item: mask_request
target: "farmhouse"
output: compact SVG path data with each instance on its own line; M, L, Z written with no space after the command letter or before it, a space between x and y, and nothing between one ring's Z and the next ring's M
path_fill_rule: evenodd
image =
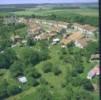
M100 75L100 72L99 65L96 65L93 69L88 72L87 79L92 79L94 76L99 75Z

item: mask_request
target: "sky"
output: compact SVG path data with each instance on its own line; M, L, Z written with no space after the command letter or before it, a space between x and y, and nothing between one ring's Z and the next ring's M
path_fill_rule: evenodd
M0 0L0 4L17 4L30 3L73 3L78 2L76 3L81 2L98 2L98 0Z

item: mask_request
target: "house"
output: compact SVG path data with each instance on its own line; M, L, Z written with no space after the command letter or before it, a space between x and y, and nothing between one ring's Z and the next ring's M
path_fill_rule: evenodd
M53 45L59 42L61 40L58 38L54 38L52 42Z
M27 82L27 78L24 76L20 76L19 78L18 76L18 80L21 84L22 82L23 84Z
M22 44L26 45L27 44L27 40L22 40Z
M85 34L85 36L89 38L94 37L94 34L93 34L96 30L96 28L92 26L87 24L83 25L76 23L75 22L73 26L71 26L75 29L73 30L79 31L84 34Z
M66 48L66 46L65 45L61 45L61 48Z
M55 38L54 37L53 42L59 42L61 40L59 38Z
M96 65L93 69L88 72L87 79L90 79L91 80L94 76L99 75L100 75L100 70L99 65Z
M87 45L89 41L89 39L82 37L84 38L78 39L80 40L75 40L75 42L74 43L76 47L83 48L86 46L87 46Z
M98 54L95 54L91 55L91 57L92 60L96 59L100 59L100 55Z
M96 53L98 54L92 54L90 60L91 62L98 61L96 62L100 61L100 54Z
M61 44L66 45L71 42L73 42L83 37L83 35L79 32L75 32L73 33L66 38L66 37L61 40Z

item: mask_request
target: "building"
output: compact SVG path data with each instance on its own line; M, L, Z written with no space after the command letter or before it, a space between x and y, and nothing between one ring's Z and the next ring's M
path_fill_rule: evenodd
M75 42L74 43L76 47L82 48L86 47L89 41L89 39L82 37L84 38L78 39L80 40L75 40Z
M73 33L66 38L66 37L61 40L61 44L66 45L71 42L73 42L83 37L83 35L79 32L75 32Z
M18 23L18 20L16 16L14 15L8 17L4 17L4 24L14 24Z
M18 80L21 84L22 82L23 84L27 82L27 78L24 76L20 76L19 78L18 76Z
M83 25L76 23L74 23L72 27L75 29L73 30L79 31L84 34L85 34L85 36L89 38L94 37L94 34L93 34L96 30L96 28L92 26L87 24Z
M95 54L91 55L91 57L92 61L94 59L100 59L100 55L98 54Z
M13 36L11 37L11 41L14 43L18 43L19 42L20 43L21 42L23 38L18 35Z
M96 65L93 69L88 72L87 79L90 79L91 80L94 76L99 75L100 75L100 69L98 65Z
M92 62L99 62L100 60L100 54L92 54L90 60Z
M60 40L59 38L54 38L52 41L52 43L53 45L58 43Z

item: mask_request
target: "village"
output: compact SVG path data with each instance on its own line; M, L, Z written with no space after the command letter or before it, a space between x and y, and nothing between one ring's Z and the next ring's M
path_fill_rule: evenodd
M21 44L26 45L27 41L26 39L27 37L34 41L46 40L51 41L50 44L49 48L52 46L59 44L61 47L62 48L66 48L66 46L70 43L74 43L75 47L81 48L81 49L85 48L90 41L96 41L96 39L94 35L95 31L98 35L98 30L97 28L87 24L83 25L82 25L78 23L70 23L59 21L46 20L33 18L27 18L27 19L23 17L15 18L17 17L11 17L10 19L8 18L4 19L4 22L7 23L12 23L12 22L16 24L17 23L25 23L23 24L27 25L27 33L26 38L25 38L21 37L21 36L16 34L16 35L11 36L12 44L13 42L12 48L16 47L16 46ZM87 79L91 79L90 80L96 75L98 75L100 74L99 69L99 54L92 54L91 57L90 61L92 62L96 60L97 64L95 67L88 72ZM19 81L23 83L26 83L27 81L26 77L22 76L23 77L18 78Z

